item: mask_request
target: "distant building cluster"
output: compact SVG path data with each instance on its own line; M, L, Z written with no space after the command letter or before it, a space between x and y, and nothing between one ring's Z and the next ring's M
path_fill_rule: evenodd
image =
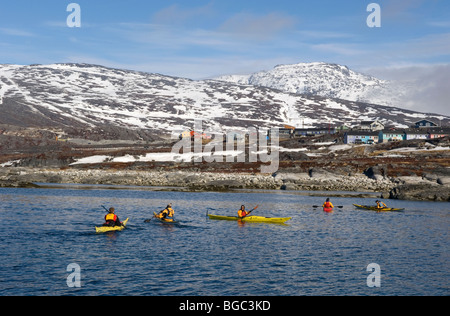
M292 127L285 126L279 130L280 138L295 138L305 136L317 136L329 134L330 135L340 133L344 133L344 143L349 144L370 144L390 142L417 139L433 139L450 136L450 127L440 127L434 122L427 120L423 120L416 122L414 126L406 129L392 128L388 128L381 122L377 120L371 121L363 121L355 127L351 128L345 125L337 128L333 127L314 128L306 129L299 129Z
M297 128L286 125L282 128L278 128L278 135L280 139L288 139L306 137L310 137L339 134L344 136L344 144L370 144L392 142L416 139L435 139L450 136L450 127L439 127L436 123L426 120L417 121L414 126L406 129L394 128L388 128L381 122L377 120L372 121L361 121L358 125L351 128L345 125L338 127L334 127L328 126L312 128ZM178 135L180 139L190 138L192 140L196 139L211 140L211 135L196 132L192 130L187 130ZM237 132L228 132L223 139L233 139L238 142L245 141L247 136L247 132L235 131Z
M392 128L387 128L380 122L375 121L371 122L363 122L361 130L355 130L347 131L344 136L344 142L347 144L368 144L392 142L419 139L435 139L450 136L450 127L440 127L434 122L426 120L423 120L416 122L414 127L406 129Z

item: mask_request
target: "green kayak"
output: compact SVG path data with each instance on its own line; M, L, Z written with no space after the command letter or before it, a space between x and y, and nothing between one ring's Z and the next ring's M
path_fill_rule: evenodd
M368 206L364 205L352 204L356 207L360 209L375 211L380 212L397 212L405 210L403 209L405 208L399 209L401 208L378 208L375 206Z
M208 214L208 217L213 220L221 220L236 221L251 222L272 223L283 223L291 219L292 219L292 217L282 218L271 217L253 216L249 216L242 218L230 216L224 216Z

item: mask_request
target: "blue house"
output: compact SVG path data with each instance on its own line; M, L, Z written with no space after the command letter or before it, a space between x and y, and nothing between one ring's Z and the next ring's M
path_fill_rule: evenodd
M347 144L369 144L378 143L379 139L379 134L378 132L368 131L349 131L344 134L344 143Z
M379 131L379 142L382 143L390 142L395 141L401 141L405 140L405 134L404 130L395 129L391 129L389 130L385 130Z
M424 120L419 121L415 123L415 127L418 128L423 128L435 127L439 126L435 123L431 121L427 120L424 119Z

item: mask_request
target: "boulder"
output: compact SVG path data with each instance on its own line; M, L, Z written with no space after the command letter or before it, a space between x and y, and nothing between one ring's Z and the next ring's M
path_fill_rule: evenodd
M390 199L408 200L423 201L450 201L450 191L448 187L442 186L436 184L432 185L428 184L407 184L396 187L390 191Z
M284 184L281 186L281 190L288 190L292 191L299 190L299 188L296 184L290 183L286 183L288 184Z
M370 167L364 171L364 174L371 179L377 180L378 181L386 178L388 168L384 165L378 165Z
M450 177L448 176L442 176L444 177L440 177L437 179L437 183L441 185L450 185Z
M305 173L278 173L274 176L274 180L276 181L289 182L302 181L309 180L310 178L309 174Z
M311 168L309 171L309 176L314 179L321 180L336 180L340 178L338 177L337 177L332 173L328 171L321 168Z

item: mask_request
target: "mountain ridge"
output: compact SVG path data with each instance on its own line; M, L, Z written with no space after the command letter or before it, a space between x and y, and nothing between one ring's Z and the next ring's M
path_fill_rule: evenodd
M104 67L98 65L65 63L59 64L22 66L18 65L0 65L0 124L8 124L26 127L55 128L70 134L74 130L104 129L112 137L124 137L127 130L145 130L152 131L156 134L165 134L191 128L195 119L203 119L205 128L221 130L240 129L251 126L259 128L281 127L285 124L294 125L298 127L311 127L331 124L336 126L364 120L379 119L389 126L406 127L421 119L442 120L445 124L450 124L450 117L442 115L421 113L395 107L389 107L329 97L285 92L276 88L272 88L213 80L195 80L158 74Z
M333 63L317 62L310 63L282 64L276 66L270 70L257 72L247 75L236 75L220 76L214 79L230 82L275 88L285 92L298 94L315 95L352 101L391 106L399 106L403 97L411 88L408 84L397 82L379 79L373 76L356 72L346 66Z

